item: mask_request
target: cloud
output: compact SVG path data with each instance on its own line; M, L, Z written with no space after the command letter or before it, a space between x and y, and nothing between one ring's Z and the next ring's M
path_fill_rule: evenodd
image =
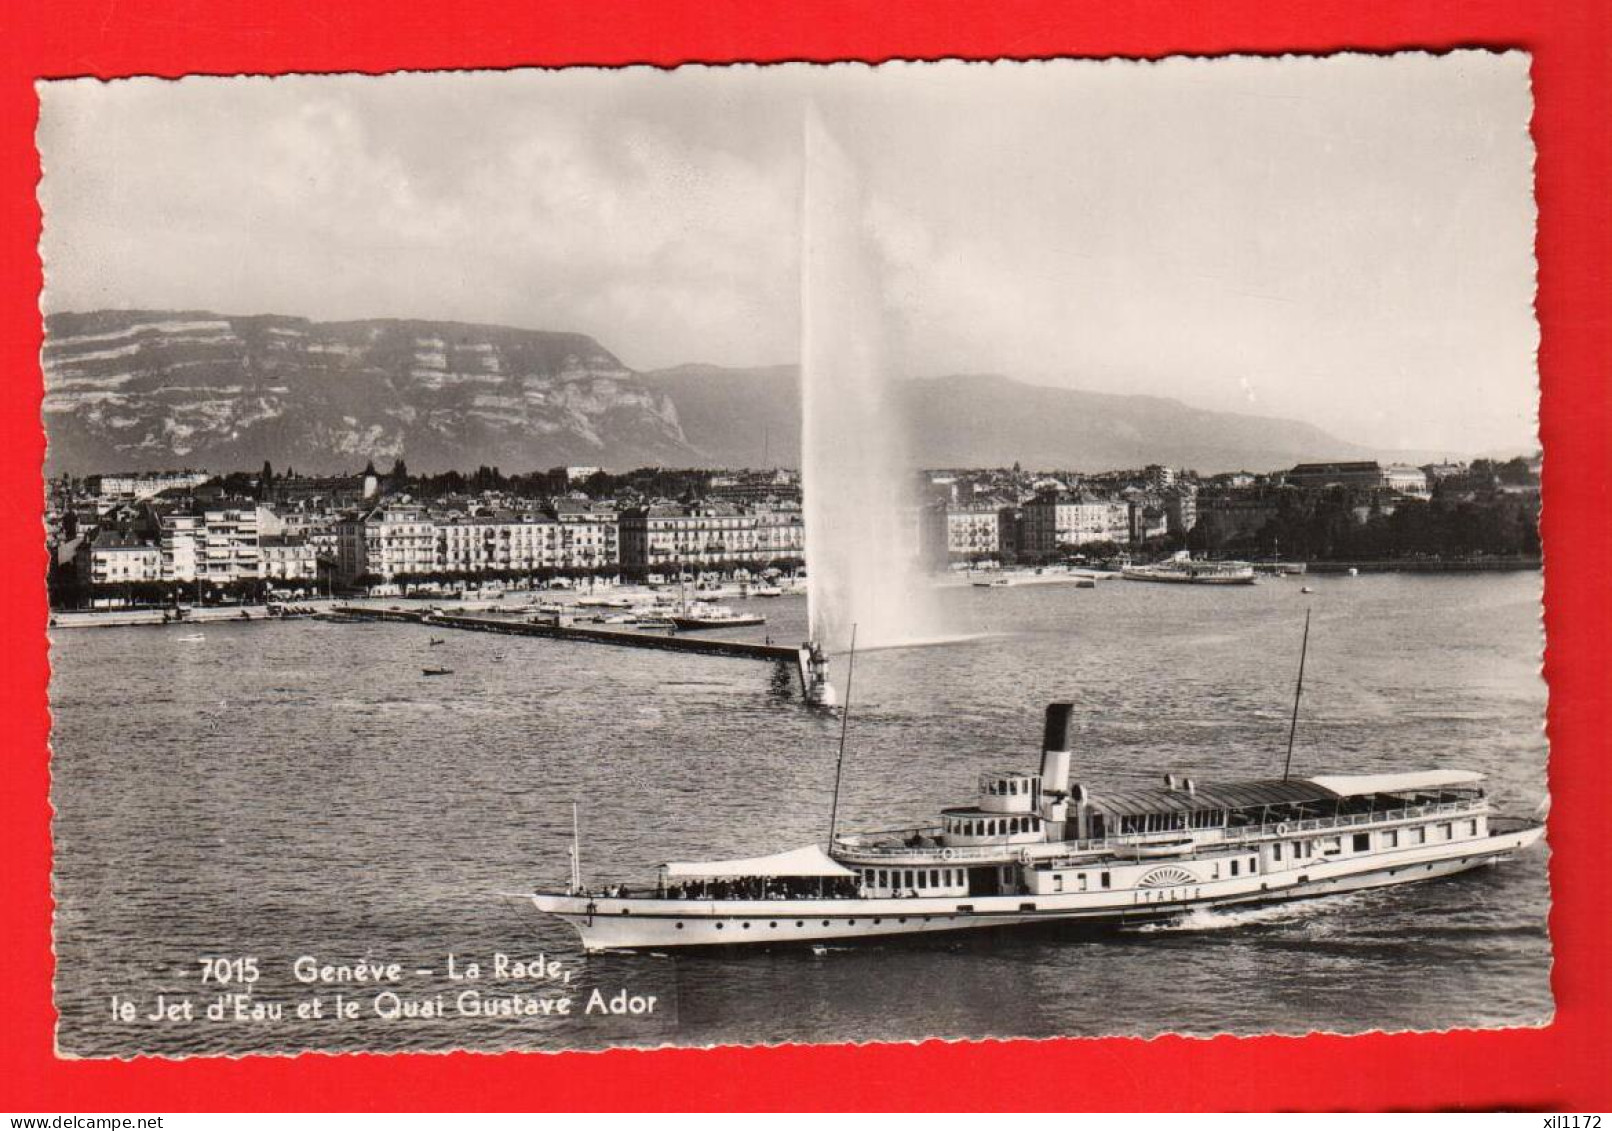
M41 83L47 308L172 307L346 318L385 316L446 318L588 332L637 368L698 360L746 366L798 356L801 114L812 101L863 176L883 265L894 361L906 373L997 371L1052 384L1173 396L1208 407L1260 411L1317 421L1360 443L1468 450L1527 444L1533 436L1532 204L1526 56L1468 52L1442 56L995 65L970 64L437 74Z

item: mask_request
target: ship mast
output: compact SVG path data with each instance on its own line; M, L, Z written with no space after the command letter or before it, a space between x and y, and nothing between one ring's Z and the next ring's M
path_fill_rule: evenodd
M573 801L573 840L570 848L571 864L571 889L573 893L582 891L580 848L579 809L577 801Z
M1307 608L1305 624L1301 648L1301 656L1297 681L1282 781L1285 783L1289 780L1299 707L1302 690L1305 661L1307 654L1307 644L1310 622L1311 610Z
M842 725L839 743L829 836L829 844L831 852L837 828L837 814L839 805L851 701L852 683L857 625L853 623L850 638L850 650L847 663L845 701L842 711Z

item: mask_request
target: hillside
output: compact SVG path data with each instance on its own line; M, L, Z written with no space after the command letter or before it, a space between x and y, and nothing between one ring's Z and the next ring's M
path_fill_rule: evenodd
M386 320L325 323L280 316L235 317L202 312L105 311L49 316L44 357L49 473L185 467L251 469L265 461L313 474L404 458L415 472L493 465L513 472L573 463L606 467L799 465L799 381L793 365L741 370L698 364L637 374L589 336L447 322ZM916 463L928 467L1004 465L1095 470L1162 463L1205 471L1278 468L1303 459L1362 458L1373 454L1298 422L1199 410L1167 398L1102 394L1030 385L999 376L962 375L908 380L900 388Z
M1027 467L1099 470L1162 463L1206 472L1241 469L1266 470L1314 459L1368 458L1373 454L1301 422L1201 410L1166 398L1104 394L1031 385L1000 376L958 375L910 380L901 386L903 411L911 423L913 459L922 467L1004 466L1017 461ZM692 365L642 374L647 384L675 403L687 437L716 465L756 465L765 442L774 461L794 464L799 443L799 388L796 368L729 369Z
M78 471L196 466L214 469L255 467L265 459L315 473L404 457L419 471L489 464L511 469L562 464L686 464L696 458L669 400L653 393L602 346L585 336L442 322L380 320L325 324L279 316L233 317L201 312L106 311L50 316L44 353L47 468Z

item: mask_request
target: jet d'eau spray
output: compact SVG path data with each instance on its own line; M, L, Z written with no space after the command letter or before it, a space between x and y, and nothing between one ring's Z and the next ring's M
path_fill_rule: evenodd
M803 124L801 256L801 335L802 473L807 553L809 621L814 640L833 652L846 648L852 623L859 625L859 648L898 647L946 638L936 591L919 562L912 533L918 502L906 420L896 399L885 323L890 316L883 286L883 257L869 225L869 199L858 167L829 132L815 108L806 109Z

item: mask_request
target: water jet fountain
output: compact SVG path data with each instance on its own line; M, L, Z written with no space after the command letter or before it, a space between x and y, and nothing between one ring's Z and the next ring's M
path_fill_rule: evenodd
M868 224L867 194L856 166L827 131L814 109L804 119L801 251L801 333L802 475L808 579L808 619L813 643L829 651L845 649L852 624L858 625L861 647L890 647L925 642L941 636L934 589L918 563L916 477L907 442L907 424L897 404L885 331L887 316L880 251Z

